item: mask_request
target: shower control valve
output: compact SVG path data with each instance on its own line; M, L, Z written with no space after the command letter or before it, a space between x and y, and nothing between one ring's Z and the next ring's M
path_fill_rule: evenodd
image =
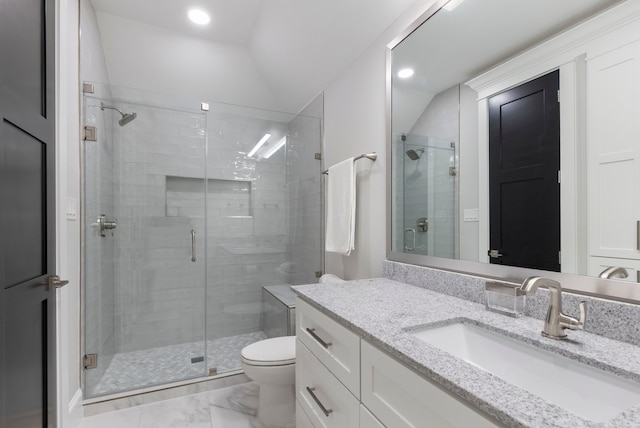
M106 236L106 232L107 230L111 230L112 237L114 235L113 231L117 226L117 221L113 220L107 220L106 215L102 214L98 216L97 220L97 224L99 228L100 236L104 237Z

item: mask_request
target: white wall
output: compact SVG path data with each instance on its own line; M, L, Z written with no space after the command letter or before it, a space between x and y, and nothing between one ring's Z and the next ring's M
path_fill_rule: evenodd
M271 91L260 74L247 48L227 44L208 42L201 39L191 38L150 25L98 12L98 18L110 81L104 83L166 94L178 94L182 96L200 100L207 100L281 111L285 111L276 94Z
M57 124L57 210L58 214L57 241L57 270L62 279L69 280L69 284L59 290L57 297L57 350L58 367L57 371L58 385L58 426L66 428L78 427L81 419L80 362L80 311L79 220L71 221L65 219L67 198L72 198L79 202L79 129L78 122L79 114L78 105L78 0L58 0L56 4L58 20L57 25L57 71L58 78L56 90L58 119Z
M461 260L479 261L478 247L479 227L479 222L464 222L464 209L478 209L479 204L478 195L478 118L477 93L462 83L460 87L460 140L459 151L460 155L458 175L459 179L459 219L460 223L459 228L460 249L459 256Z
M386 176L387 172L386 123L385 115L386 47L390 42L424 12L435 1L429 0L419 0L412 5L355 61L325 90L325 166L330 166L346 158L376 151L379 159L375 162L364 160L358 161L356 231L355 251L349 256L341 256L334 253L326 253L326 272L336 274L346 279L382 276L382 262L386 256Z

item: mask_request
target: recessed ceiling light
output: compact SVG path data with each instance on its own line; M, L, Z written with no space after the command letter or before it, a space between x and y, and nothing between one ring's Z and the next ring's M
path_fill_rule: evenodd
M188 11L188 16L190 20L196 24L201 25L205 25L209 23L210 22L210 18L209 14L204 11L200 9L192 9Z
M406 68L399 71L398 70L397 76L401 78L406 78L410 77L414 74L414 70L410 68Z

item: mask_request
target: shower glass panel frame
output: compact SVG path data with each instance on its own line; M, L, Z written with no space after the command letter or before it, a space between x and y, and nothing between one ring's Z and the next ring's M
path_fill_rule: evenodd
M393 251L440 257L454 258L458 255L457 168L457 160L456 145L451 140L411 134L394 134L393 143L392 194L400 196L393 205Z
M317 273L323 271L322 188L321 163L315 153L321 153L321 119L212 102L204 112L200 101L93 83L94 92L83 94L83 124L96 128L97 141L82 141L82 222L83 352L97 355L97 367L83 370L84 397L92 399L164 385L173 382L241 373L240 351L244 346L267 337L264 326L263 286L317 283ZM272 136L254 156L247 155L266 132ZM122 126L118 123L122 115L135 112L138 116Z

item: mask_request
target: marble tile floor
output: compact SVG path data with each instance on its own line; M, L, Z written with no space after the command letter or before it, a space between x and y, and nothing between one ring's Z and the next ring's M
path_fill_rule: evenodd
M96 396L143 388L148 386L173 382L207 375L210 368L217 368L218 373L224 373L241 368L240 353L243 347L267 337L263 331L233 336L207 341L207 357L208 361L206 373L204 361L192 363L192 358L204 356L204 342L199 342L167 346L140 351L121 353L115 354L104 374L93 390L91 396Z
M125 409L84 418L79 428L234 428L295 428L294 415L291 415L291 424L276 427L263 425L257 420L256 415L259 387L253 382L238 385L150 404Z

